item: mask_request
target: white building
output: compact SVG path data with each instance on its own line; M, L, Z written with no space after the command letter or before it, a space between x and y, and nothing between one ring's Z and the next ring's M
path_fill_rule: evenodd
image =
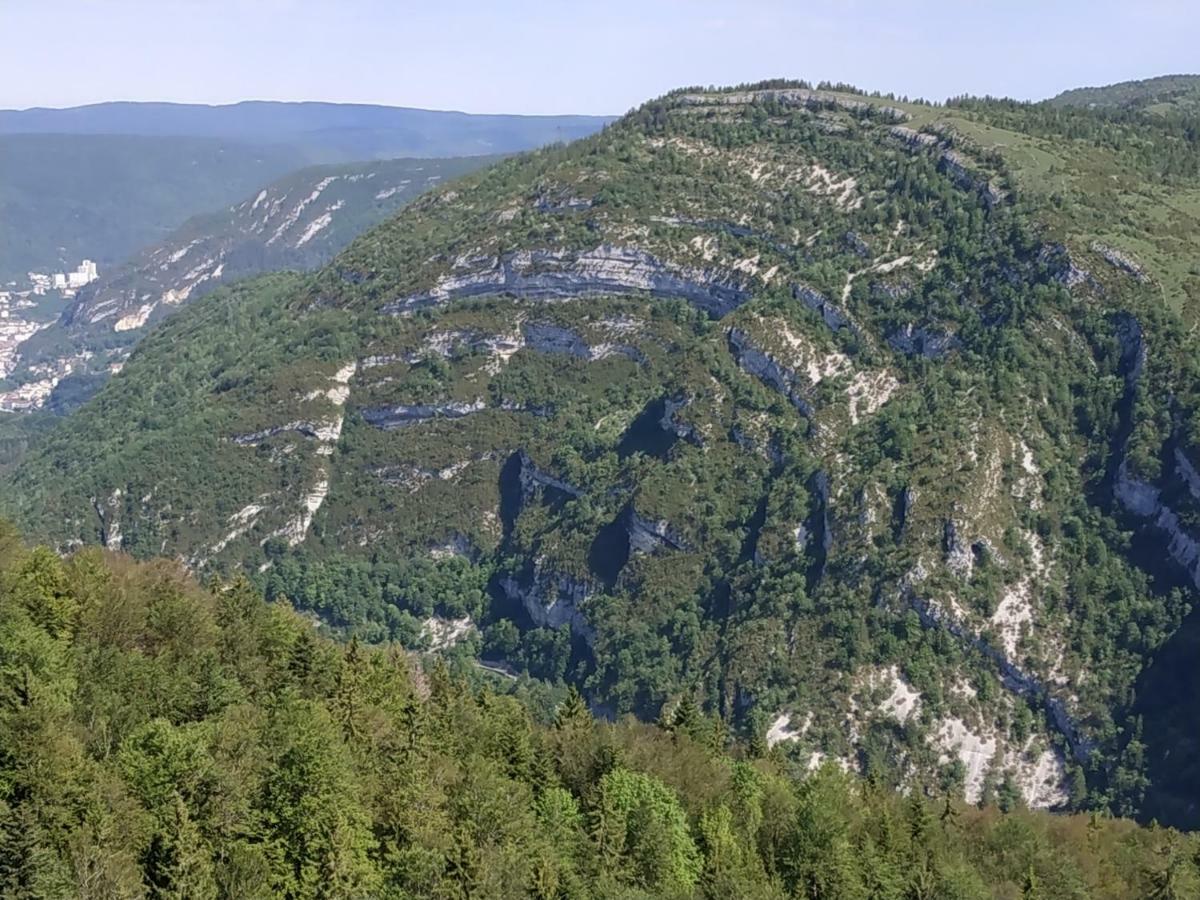
M66 287L73 289L78 289L97 279L98 275L96 264L92 260L84 259L75 271L66 275ZM63 276L55 274L55 286L59 288L58 279Z

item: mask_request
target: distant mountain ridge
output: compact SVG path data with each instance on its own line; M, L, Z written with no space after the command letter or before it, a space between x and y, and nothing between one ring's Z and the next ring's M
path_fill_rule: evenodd
M1200 74L1178 74L1123 82L1102 86L1079 88L1065 91L1048 101L1054 106L1076 106L1092 108L1131 109L1153 112L1181 111L1191 113L1200 112Z
M494 161L494 156L443 159L400 159L357 164L310 167L278 179L228 207L191 218L163 241L147 247L82 290L58 322L21 344L19 368L10 376L11 388L0 392L0 410L27 410L43 405L62 379L74 375L56 409L70 408L104 381L112 368L118 367L147 328L189 302L232 280L276 270L308 270L322 265L359 234L392 215L421 192Z
M308 102L246 101L229 105L117 102L58 109L0 110L0 134L52 133L59 134L112 134L219 138L253 144L302 145L312 163L411 156L457 156L513 152L560 141L567 142L594 132L612 120L613 116L480 114L375 105Z
M0 110L0 282L22 279L27 271L51 271L73 266L83 257L97 260L104 271L145 246L159 242L188 218L236 201L252 189L305 166L400 158L446 158L513 153L582 137L601 129L612 117L487 115L351 104L252 101L225 106L120 102L62 109Z

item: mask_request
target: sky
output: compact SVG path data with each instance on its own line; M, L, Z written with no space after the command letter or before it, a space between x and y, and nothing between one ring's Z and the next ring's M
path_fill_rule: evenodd
M898 0L724 0L442 0L411 3L404 0L0 0L0 34L4 35L0 108L77 105L113 99L224 103L253 99L359 102L476 112L618 114L678 86L731 84L776 77L847 82L868 89L939 100L965 93L1041 99L1067 88L1200 70L1200 2L1196 0Z

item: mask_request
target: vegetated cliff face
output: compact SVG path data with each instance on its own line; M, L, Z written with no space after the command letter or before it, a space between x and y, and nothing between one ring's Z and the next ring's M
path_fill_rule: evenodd
M808 766L828 757L892 780L947 785L973 799L1014 794L1037 806L1064 805L1086 780L1097 802L1139 802L1122 779L1133 684L1183 614L1185 598L1134 564L1127 528L1172 526L1161 509L1175 476L1154 462L1177 448L1185 461L1193 388L1184 339L1153 289L1084 243L1052 244L1016 203L1001 161L931 120L934 111L803 89L670 94L588 140L510 160L429 196L353 244L315 277L274 277L213 295L153 332L103 393L53 435L9 483L19 517L66 545L97 540L141 554L172 553L198 571L245 570L340 627L371 637L402 634L433 605L459 616L457 593L397 583L393 566L490 579L491 591L469 608L489 657L546 677L572 677L610 708L652 714L669 698L691 691L739 725L762 731ZM1181 516L1158 568L1194 562ZM320 592L292 576L305 566L323 566Z
M249 276L277 270L310 270L326 263L357 235L389 217L422 192L495 161L497 156L443 159L403 159L305 169L278 180L222 211L193 217L163 242L147 248L84 289L55 326L22 343L13 379L18 385L0 394L0 408L27 410L43 406L64 376L90 379L93 391L103 376L119 368L145 330L184 305L225 284Z

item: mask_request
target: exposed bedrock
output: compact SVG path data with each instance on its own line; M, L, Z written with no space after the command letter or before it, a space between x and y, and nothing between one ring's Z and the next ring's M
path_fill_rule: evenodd
M509 598L520 602L537 627L552 628L569 627L573 635L583 639L590 647L595 641L595 631L587 619L582 607L593 592L589 582L561 573L547 570L537 564L529 578L519 579L509 575L500 580L500 587Z
M989 181L986 176L973 170L967 157L951 149L944 149L938 157L939 168L953 181L964 190L976 192L982 201L989 209L1004 200L1004 193Z
M364 420L375 427L385 430L391 430L425 422L435 419L452 419L461 418L481 411L487 407L483 399L467 402L452 402L440 404L402 404L362 409L361 414Z
M636 348L628 345L611 343L590 344L576 332L568 328L552 324L531 322L522 324L521 329L525 347L548 354L563 354L582 359L595 361L615 355L623 355L640 364L645 362L645 356Z
M525 450L521 449L511 455L501 469L499 479L500 499L500 515L506 535L511 533L517 519L529 503L541 500L554 502L582 496L583 491L537 466Z
M934 603L918 595L909 588L909 602L926 628L941 628L981 652L997 666L1003 685L1012 692L1041 702L1059 731L1067 741L1073 755L1080 761L1085 761L1095 744L1084 737L1062 701L1049 693L1045 684L1035 676L1021 669L984 638L972 632L961 622Z
M797 544L806 546L814 558L807 574L808 585L810 590L818 584L823 576L833 542L833 537L829 515L830 481L827 473L823 471L816 471L809 480L808 487L814 503L814 507L806 523L799 528L796 533Z
M1038 253L1038 261L1047 266L1054 280L1067 287L1071 288L1086 283L1092 286L1097 286L1096 279L1085 269L1078 265L1066 246L1061 244L1043 244Z
M623 518L623 522L628 538L631 552L652 553L662 549L685 550L690 549L688 543L670 523L665 520L652 520L640 515L632 503L626 509Z
M744 371L785 396L799 412L812 420L814 413L813 408L801 392L800 380L794 370L782 364L768 353L755 345L749 335L741 329L732 328L727 332L730 349L739 367Z
M836 332L845 329L852 332L856 331L847 314L824 295L812 288L801 284L793 285L793 296L821 317L827 327Z
M830 92L803 88L774 88L761 90L684 94L679 96L679 102L683 105L701 106L708 105L740 105L754 103L774 103L784 106L798 106L816 110L837 108L864 115L875 116L891 121L901 122L910 119L909 113L895 107L874 104Z
M1090 248L1113 266L1132 277L1138 282L1145 283L1150 280L1143 268L1128 254L1118 249L1098 241L1093 241Z
M961 347L961 340L956 336L924 327L916 327L910 324L891 333L887 338L888 344L901 353L911 356L921 356L928 359L940 358Z
M443 276L431 290L401 298L382 307L385 313L402 314L458 299L503 294L534 300L557 300L589 295L646 293L654 297L684 300L715 317L723 316L751 298L745 281L734 273L718 269L685 269L668 266L650 254L635 248L601 245L593 250L578 252L562 250L524 250L489 259L465 272L455 272Z
M928 150L936 152L938 168L962 189L977 193L984 205L991 208L1005 199L1004 192L994 185L984 174L974 170L968 157L950 147L949 141L938 135L914 130L903 126L894 126L889 131L889 136L912 151Z

